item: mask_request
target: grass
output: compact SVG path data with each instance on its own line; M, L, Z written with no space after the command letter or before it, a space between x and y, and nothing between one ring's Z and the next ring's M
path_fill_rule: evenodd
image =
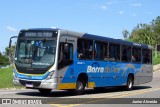
M153 65L160 64L160 57L156 58L155 56L153 59Z
M3 89L8 88L22 88L22 86L15 86L12 81L13 81L13 77L12 68L11 67L9 68L1 68L0 71L0 88L5 88Z

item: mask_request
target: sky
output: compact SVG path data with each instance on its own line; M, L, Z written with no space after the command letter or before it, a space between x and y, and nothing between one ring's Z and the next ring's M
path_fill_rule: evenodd
M88 33L102 36L115 38L119 39L123 39L122 32L125 28L130 31L139 23L145 23L150 24L153 19L160 15L160 0L0 0L0 52L4 52L9 43L9 38L12 36L17 36L21 29L34 28L47 28L54 27L80 32Z

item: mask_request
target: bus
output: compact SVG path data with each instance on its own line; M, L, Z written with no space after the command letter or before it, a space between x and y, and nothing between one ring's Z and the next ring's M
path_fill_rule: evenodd
M144 83L151 82L153 77L152 54L153 46L148 45L125 41L126 40L117 39L84 33L77 32L56 28L33 28L31 29L24 29L20 31L17 37L17 41L16 46L13 67L13 83L16 85L22 85L30 89L38 89L42 93L48 93L52 90L67 90L73 92L78 95L84 94L85 88L91 88L96 89L101 87L116 86L124 86L126 90L132 90L133 85L143 84ZM10 40L10 46L12 41L13 36Z

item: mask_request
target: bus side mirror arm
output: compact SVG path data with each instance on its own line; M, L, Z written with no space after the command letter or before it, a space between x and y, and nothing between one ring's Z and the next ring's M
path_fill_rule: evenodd
M18 36L13 36L10 38L9 45L9 49L11 46L13 37L14 38L18 38Z

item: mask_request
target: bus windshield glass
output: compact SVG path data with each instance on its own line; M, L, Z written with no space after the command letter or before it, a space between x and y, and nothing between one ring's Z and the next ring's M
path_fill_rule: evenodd
M45 68L49 67L53 65L55 60L56 46L56 37L55 37L51 39L43 38L19 38L17 44L16 52L15 57L15 62L18 67L29 68Z

